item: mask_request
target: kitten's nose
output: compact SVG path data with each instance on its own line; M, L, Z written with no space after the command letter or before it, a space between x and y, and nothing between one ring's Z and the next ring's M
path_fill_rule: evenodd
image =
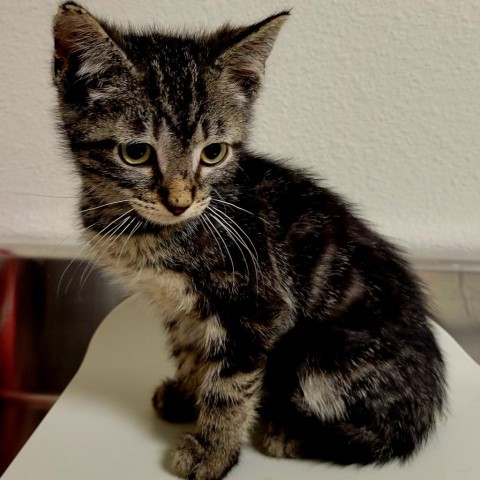
M176 216L180 216L182 214L192 205L195 192L195 188L191 179L187 178L186 179L179 175L175 175L163 184L159 189L159 194L162 202L169 212Z
M165 205L166 207L173 215L178 216L185 212L190 206L191 205L183 206L174 206L167 202L165 202Z

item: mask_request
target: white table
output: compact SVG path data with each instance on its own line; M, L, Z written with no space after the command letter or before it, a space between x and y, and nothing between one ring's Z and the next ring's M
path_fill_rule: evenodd
M81 368L68 387L3 476L2 480L126 480L169 479L176 478L168 471L169 455L181 432L193 427L172 425L158 419L150 405L151 394L162 379L173 371L165 349L161 321L141 297L135 296L124 302L108 315L95 333ZM371 480L428 480L433 479L480 480L480 368L445 331L436 326L437 335L446 356L448 371L450 413L446 422L442 424L423 450L407 465L390 464L383 467L338 467L317 462L269 458L262 455L248 445L244 447L238 466L230 472L228 479L247 480L341 480L348 479Z

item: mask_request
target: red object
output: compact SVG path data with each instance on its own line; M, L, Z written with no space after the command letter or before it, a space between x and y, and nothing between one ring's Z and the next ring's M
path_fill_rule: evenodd
M17 307L17 297L19 266L16 258L11 256L8 252L0 250L0 390L7 390L14 389L17 376L16 373L15 350Z

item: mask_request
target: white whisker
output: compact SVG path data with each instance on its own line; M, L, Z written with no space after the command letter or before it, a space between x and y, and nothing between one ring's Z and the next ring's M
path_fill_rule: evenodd
M75 233L78 233L75 231L69 234L64 238L52 249L51 254L54 255L60 246L69 238ZM85 231L93 227L102 221L100 221L100 220L96 222L87 227L83 227L83 231Z
M137 223L128 236L123 245L118 256L120 259L122 256L123 251L129 240L135 232L139 229L142 222L141 220L138 220Z
M236 205L232 203L226 201L219 198L215 198L211 200L213 201L211 202L218 202L229 206L237 209L253 216L257 218L263 222L273 227L275 226L270 222L257 215L250 211ZM216 190L215 192L220 196Z
M94 207L89 208L81 210L79 211L82 213L98 209L103 208L110 205L129 202L129 200L121 200L117 201L111 202Z
M219 248L219 251L223 262L225 267L225 258L223 252L223 251L219 242L215 235L215 233L211 228L208 223L203 221L202 217L199 217L201 222L209 232L217 244Z
M248 278L250 275L250 270L249 272L248 262L241 247L242 245L248 249L248 248L244 242L228 224L226 224L224 220L214 212L209 212L212 216L226 232L234 242L241 254L243 258L247 273ZM239 243L240 240L240 245Z
M255 256L258 261L258 253L253 242L243 229L230 217L227 214L212 206L211 208L219 214L223 215L226 220L234 224L241 232L249 242L254 250L255 252Z
M205 215L204 217L205 219L217 233L218 237L224 245L232 266L232 289L233 289L235 282L235 269L233 259L227 245L225 241L216 227L210 218L206 215L207 211L205 209Z
M100 231L89 241L88 241L72 259L64 270L59 280L57 288L57 297L61 296L60 295L60 290L63 279L66 273L73 263L74 261L78 259L81 255L98 236L111 227L111 225L118 221L133 210L132 208L113 220L105 227Z
M20 192L4 191L4 193L11 194L11 195L28 196L32 196L45 198L62 199L77 199L80 197L78 196L57 196L42 194L29 193L25 192Z
M118 234L120 235L127 229L129 224L131 224L134 220L134 218L131 219L128 215L122 222L113 229L106 235L98 240L95 245L91 245L96 251L92 258L90 258L87 267L82 274L80 281L80 289L84 286L89 276L95 267L95 263L102 253L102 249L104 250L114 244L115 238L116 233L124 226L123 230ZM88 269L89 265L91 268Z
M243 245L249 254L252 260L253 265L255 270L257 283L257 288L259 285L259 273L263 280L263 274L261 270L259 262L258 253L253 242L243 229L232 219L225 213L212 206L209 208L215 211L217 216L224 219L227 224L229 229ZM254 254L243 238L242 233L245 238L251 245L255 253Z

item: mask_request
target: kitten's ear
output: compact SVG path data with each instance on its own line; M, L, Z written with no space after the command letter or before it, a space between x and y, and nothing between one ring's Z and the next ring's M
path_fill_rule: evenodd
M132 69L133 66L120 46L112 38L97 19L81 6L73 2L67 2L62 4L54 18L53 29L55 44L54 77L56 81L69 74L73 74L77 79L90 80L118 67Z
M287 10L273 15L260 22L245 28L232 29L228 27L221 29L214 37L214 41L222 50L216 62L231 79L240 86L247 96L252 97L257 92L263 78L266 61L272 50L275 41L282 26L290 14Z

